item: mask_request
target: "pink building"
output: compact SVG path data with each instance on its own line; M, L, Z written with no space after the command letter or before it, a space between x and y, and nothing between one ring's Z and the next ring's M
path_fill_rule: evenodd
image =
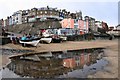
M70 19L63 19L61 22L62 28L74 28L74 19L68 18Z
M86 20L78 20L78 27L80 30L80 34L88 33L89 25L88 24L88 20L84 21Z
M70 19L63 19L61 22L62 28L71 28L76 29L76 28L80 30L80 34L88 33L89 25L89 24L88 20L79 20L68 18Z

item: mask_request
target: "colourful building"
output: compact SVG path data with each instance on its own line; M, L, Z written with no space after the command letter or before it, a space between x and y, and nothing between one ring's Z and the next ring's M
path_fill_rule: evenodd
M64 59L63 62L63 66L69 68L74 68L76 66L75 59L74 58L70 58L68 59Z
M69 28L76 29L80 30L80 34L88 33L89 26L88 21L89 20L82 20L78 19L80 20L74 19L68 18L70 19L63 19L61 22L62 28Z
M80 27L78 27L80 30L80 34L88 33L89 26L88 21L89 20L78 20L78 26Z
M74 28L74 19L68 18L70 19L63 19L61 22L62 28Z
M72 58L63 59L63 66L69 68L81 67L79 66L83 67L84 66L84 64L89 63L90 63L91 60L90 56L91 58L91 54L86 54L88 55L82 54L79 56L75 56Z

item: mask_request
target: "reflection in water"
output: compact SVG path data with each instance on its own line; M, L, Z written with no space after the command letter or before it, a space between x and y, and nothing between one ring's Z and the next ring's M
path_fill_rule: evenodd
M15 60L13 59L10 64L7 65L7 68L11 71L12 71L16 74L22 77L40 78L56 78L75 77L79 77L79 78L83 77L87 77L87 75L93 73L93 72L99 70L108 63L104 61L106 60L101 59L104 54L102 49L97 49L91 53L91 51L86 51L83 53L84 52L77 50L79 51L72 51L62 52L62 55L61 52L52 53L40 54L33 55L24 57L20 57L20 59Z

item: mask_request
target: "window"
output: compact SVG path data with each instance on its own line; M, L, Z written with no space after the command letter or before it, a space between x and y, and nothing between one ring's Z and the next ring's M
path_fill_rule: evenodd
M45 11L45 14L47 14L47 11Z
M18 17L15 19L18 20Z
M84 27L86 27L86 22L84 20Z
M42 10L40 13L42 14Z
M75 59L76 61L79 60L79 57L76 56Z
M56 15L56 12L53 13Z
M39 14L39 12L36 13Z

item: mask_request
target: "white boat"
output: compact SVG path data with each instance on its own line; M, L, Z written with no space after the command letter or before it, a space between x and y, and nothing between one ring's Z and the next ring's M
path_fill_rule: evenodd
M47 43L51 43L52 42L52 38L42 38L39 40Z
M67 41L67 37L61 36L60 37L63 41Z
M40 41L41 40L37 40L27 41L20 40L19 42L22 44L29 44L33 46L37 46Z

